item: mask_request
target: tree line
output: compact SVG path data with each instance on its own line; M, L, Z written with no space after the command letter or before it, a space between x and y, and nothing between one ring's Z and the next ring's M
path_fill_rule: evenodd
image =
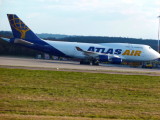
M51 36L49 33L50 36L46 36L48 35L46 34L44 39L55 41L63 41L74 42L91 43L126 43L141 44L145 44L150 46L154 49L157 50L157 40L150 40L130 38L118 37L111 37L93 36L70 36L60 37L58 38L54 37L54 33L52 37ZM27 48L20 46L9 43L0 39L0 55L8 55L21 56L25 56L34 57L38 54L45 54L42 52L38 51ZM13 37L12 32L8 31L0 31L0 37L11 38Z

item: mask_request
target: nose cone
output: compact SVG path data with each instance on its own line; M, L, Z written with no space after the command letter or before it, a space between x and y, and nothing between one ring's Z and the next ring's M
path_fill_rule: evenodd
M160 54L158 52L158 58L160 58Z
M155 50L153 54L155 59L159 59L160 58L160 54L156 51Z
M156 60L160 58L160 54L149 46L145 45L144 47L145 49L146 54L147 52L146 56L148 60L149 61Z

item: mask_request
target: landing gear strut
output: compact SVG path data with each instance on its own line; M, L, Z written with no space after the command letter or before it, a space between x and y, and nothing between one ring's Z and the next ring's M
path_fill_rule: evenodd
M98 66L99 65L99 61L97 60L87 61L81 60L80 63L82 65L90 65L90 64L92 61L92 65L97 65Z
M97 60L92 60L92 65L97 65L98 66L99 65L99 61Z
M80 62L81 66L82 64L85 65L90 65L90 61L85 61L81 60Z

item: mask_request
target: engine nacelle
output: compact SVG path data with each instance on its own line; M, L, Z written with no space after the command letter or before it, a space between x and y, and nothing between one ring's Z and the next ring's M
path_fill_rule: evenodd
M99 55L99 61L102 62L108 62L109 61L109 57L106 55Z
M113 64L121 64L122 63L122 59L118 57L110 57L107 55L99 55L99 61L102 62L109 62Z
M120 58L115 57L111 58L111 63L114 64L121 64L122 63L122 59Z

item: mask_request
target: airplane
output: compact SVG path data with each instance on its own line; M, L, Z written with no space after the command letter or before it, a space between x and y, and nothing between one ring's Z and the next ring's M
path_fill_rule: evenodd
M80 64L84 64L89 65L92 63L92 65L99 65L99 62L109 62L115 64L120 64L124 61L142 61L140 62L146 61L150 61L155 60L160 58L160 54L151 48L150 46L141 44L118 43L101 43L97 44L91 43L68 42L60 41L55 41L45 40L41 39L37 36L32 31L17 15L13 14L7 14L8 18L12 31L14 37L10 39L5 38L1 38L4 40L8 42L26 47L37 50L56 56L72 58L76 58L80 59Z

